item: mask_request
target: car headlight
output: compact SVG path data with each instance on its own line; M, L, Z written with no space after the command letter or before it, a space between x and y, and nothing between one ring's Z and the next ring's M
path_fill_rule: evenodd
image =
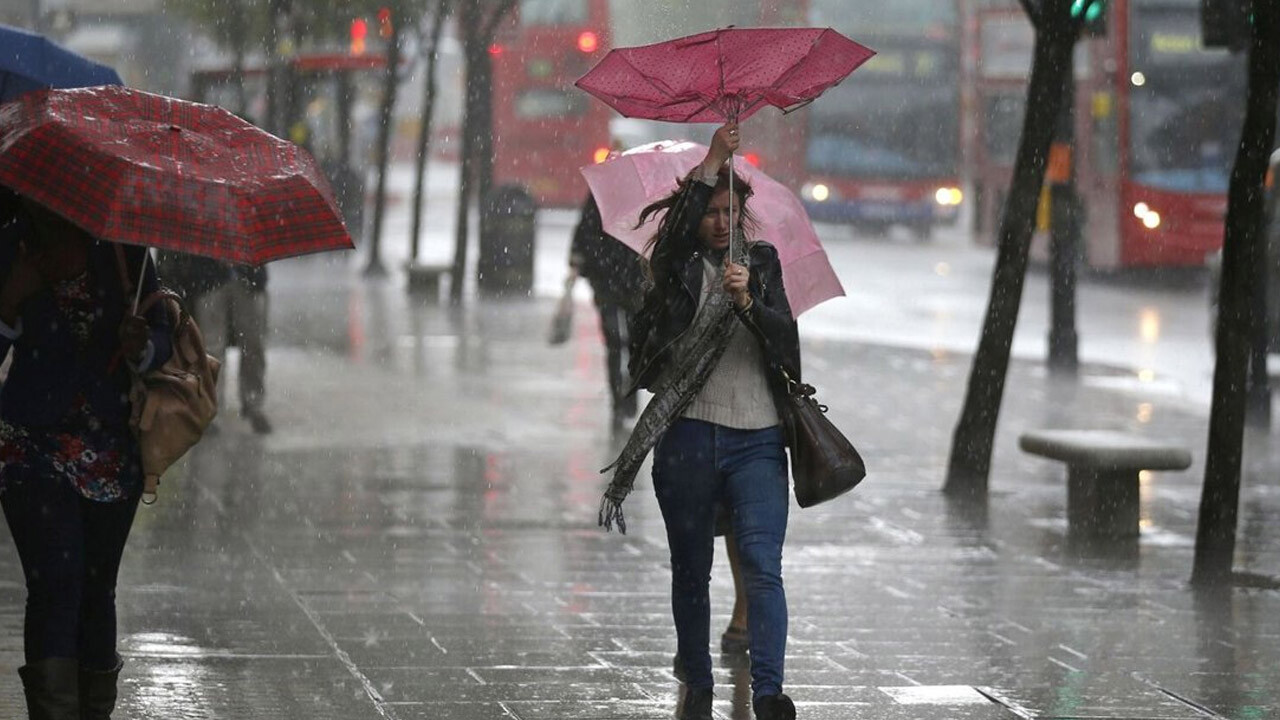
M1161 217L1159 213L1144 202L1139 202L1134 205L1133 210L1134 216L1140 220L1144 227L1153 230L1157 229L1161 223Z
M941 187L936 190L935 195L935 200L938 205L946 207L955 207L960 205L963 200L963 193L959 188L953 187Z
M804 198L810 200L817 202L823 202L838 199L838 194L829 186L823 183L808 183L803 186L801 191Z

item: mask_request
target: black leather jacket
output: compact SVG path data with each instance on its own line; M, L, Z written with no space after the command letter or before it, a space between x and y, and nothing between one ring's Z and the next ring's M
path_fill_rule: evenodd
M632 381L632 392L639 388L649 388L670 360L671 348L682 333L689 328L696 314L703 281L703 261L701 252L694 252L682 260L673 260L671 268L664 273L655 265L655 284L646 294L642 308L634 319L631 329L629 370ZM747 311L738 313L738 317L760 340L765 362L772 366L782 366L793 380L799 382L801 366L797 325L792 315L783 284L781 266L776 248L766 242L758 241L748 245L750 277L747 287L754 301ZM697 247L697 228L712 195L712 187L700 182L692 182L687 185L682 217L677 217L671 232L682 233ZM780 390L775 373L765 370L775 394Z

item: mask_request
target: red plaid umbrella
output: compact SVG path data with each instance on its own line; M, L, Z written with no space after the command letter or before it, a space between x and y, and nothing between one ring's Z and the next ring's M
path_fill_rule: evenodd
M120 87L38 91L0 106L0 183L70 219L94 236L107 240L200 255L239 264L259 264L276 259L322 251L354 248L327 183L312 157L296 145L274 137L222 109Z
M726 28L646 46L614 49L575 84L605 102L624 116L674 122L706 122L743 121L767 103L788 112L812 101L874 55L873 51L830 29L812 28Z

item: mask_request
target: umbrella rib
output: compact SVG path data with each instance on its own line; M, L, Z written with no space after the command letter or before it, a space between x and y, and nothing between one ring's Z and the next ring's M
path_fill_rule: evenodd
M831 29L828 28L817 34L811 41L809 52L803 57L792 65L774 81L774 85L779 87L783 85L791 75L793 75L813 51L815 47L822 38ZM825 91L825 89L813 97L808 99L810 103ZM835 84L839 84L838 79Z
M715 39L716 45L717 65L719 76L719 95L722 99L725 95L724 59L724 55L721 49L721 35L724 29L717 29Z
M619 54L619 58L631 68L635 72L637 76L643 80L653 89L659 93L672 94L669 88L660 86L657 81L647 75L637 67L628 55L624 54Z

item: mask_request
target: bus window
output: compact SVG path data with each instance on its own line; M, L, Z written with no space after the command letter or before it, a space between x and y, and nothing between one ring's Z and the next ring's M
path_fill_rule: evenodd
M516 99L514 105L516 116L523 120L533 120L574 116L586 114L588 99L585 93L547 88L534 88L523 91Z
M519 16L521 24L525 26L567 25L584 24L588 18L588 0L522 0L519 9Z
M1245 76L1243 60L1223 50L1203 49L1199 43L1199 17L1197 6L1175 7L1142 2L1134 13L1135 21L1131 30L1132 64L1129 86L1131 121L1128 141L1134 181L1147 186L1178 192L1226 193L1244 108L1232 99L1244 97L1243 80Z

